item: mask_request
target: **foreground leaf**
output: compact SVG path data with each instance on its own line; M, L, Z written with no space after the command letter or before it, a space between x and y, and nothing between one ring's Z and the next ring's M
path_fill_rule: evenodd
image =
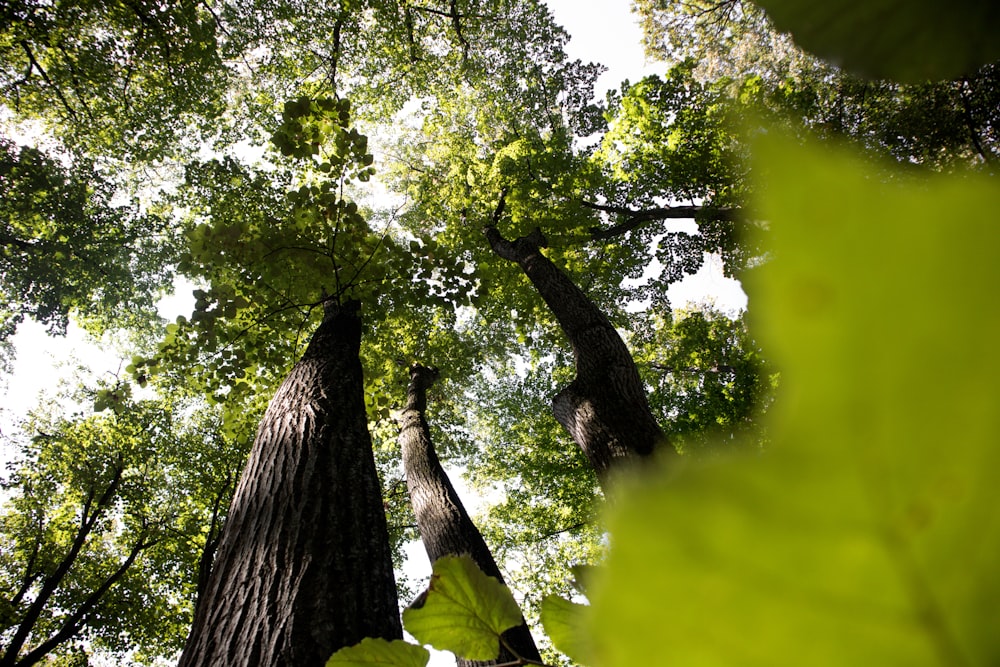
M335 666L342 667L364 667L374 665L387 665L395 667L424 667L428 662L430 655L428 649L400 640L387 641L379 638L365 638L358 644L340 649L326 663L327 667Z
M798 0L761 0L760 5L766 10L780 30L791 33L800 46L831 62L870 76L914 83L925 81L958 78L1000 58L1000 41L996 38L1000 25L1000 11L994 3L975 0L959 0L945 4L937 0L912 0L908 2L893 0L834 0L826 2L802 2Z
M764 456L696 465L677 477L638 480L608 519L613 541L606 573L594 581L588 624L600 665L670 664L725 665L991 665L1000 662L1000 608L994 603L1000 594L1000 516L996 513L995 471L1000 468L1000 416L997 411L1000 352L994 342L1000 315L992 305L1000 278L1000 235L992 218L1000 207L1000 190L993 181L954 177L885 183L885 172L823 147L802 148L775 139L758 148L758 172L767 174L758 209L773 229L773 259L747 284L761 342L782 370L782 393L770 414L774 446Z
M518 606L507 587L494 578L485 575L467 555L442 557L435 562L429 588L403 614L404 627L418 640L440 650L447 650L469 660L489 660L498 657L500 649L499 638L503 632L521 623L522 617Z
M583 624L583 615L588 609L587 605L577 604L556 595L548 595L543 599L540 614L540 619L546 633L556 648L577 663L582 664L594 664L591 658L592 652L588 644Z

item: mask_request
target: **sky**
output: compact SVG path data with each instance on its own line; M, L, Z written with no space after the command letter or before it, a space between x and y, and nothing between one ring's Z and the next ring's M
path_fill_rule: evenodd
M666 66L662 63L648 63L643 54L640 29L630 10L630 0L547 0L557 22L564 26L571 37L567 50L571 57L603 64L609 69L598 81L597 95L602 99L607 89L617 89L625 78L635 82L647 74L662 73ZM41 325L25 321L14 340L17 350L14 374L6 380L6 389L0 410L0 431L7 433L15 419L37 405L40 392L54 393L59 378L66 375L58 366L72 365L74 357L90 366L95 373L117 374L124 365L110 348L87 343L83 334L74 326L66 338L48 337ZM738 283L722 276L721 262L709 259L702 271L670 289L669 296L674 308L712 299L721 310L732 311L746 308L746 298ZM430 574L430 566L422 547L416 543L410 551L412 557L408 575L416 581ZM432 667L453 666L454 658L449 654L438 653L431 658ZM452 475L459 492L467 497L460 475ZM693 223L678 222L677 230L693 230ZM172 304L171 320L178 313L175 299Z

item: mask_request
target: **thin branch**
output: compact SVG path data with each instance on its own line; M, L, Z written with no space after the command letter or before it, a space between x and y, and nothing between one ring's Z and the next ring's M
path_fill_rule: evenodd
M220 31L228 38L232 40L232 34L226 27L221 19L209 4L207 1L203 0L199 4L205 8L209 12ZM241 54L240 58L251 73L256 74L256 71L251 63L247 59L245 55ZM339 24L337 25L335 35L339 37Z
M198 578L196 588L195 609L207 585L210 570L221 535L221 527L222 501L227 495L232 484L233 476L228 474L223 484L213 501L211 521L199 561L198 566Z
M505 200L507 192L507 188L505 186L501 191L498 203L492 215L492 226L497 227L502 216L507 202Z
M384 242L390 228L395 221L395 217L393 215L386 224L378 241L361 266L357 268L353 276L347 282L344 289L349 289L360 284L355 281L372 261Z
M653 369L671 373L682 372L695 374L706 373L732 373L734 374L738 372L736 367L729 365L723 365L717 364L709 368L686 367L680 368L673 366L666 366L653 363L648 366Z
M338 16L333 29L333 48L330 57L330 71L328 78L332 87L336 92L336 81L339 62L341 43L341 33L343 21L342 16Z
M62 44L57 44L56 47L62 54L69 67L74 92L77 99L80 103L88 119L92 121L96 121L95 116L86 101L84 94L80 91L85 88L81 84L79 73L72 55L65 48Z
M37 516L35 538L31 553L25 566L24 574L20 588L10 600L10 604L13 609L19 606L24 597L30 589L33 584L43 575L43 571L34 571L35 562L40 552L41 545L44 526L44 514L38 511Z
M0 665L14 665L23 646L34 629L46 605L76 560L94 527L115 496L121 483L124 468L120 460L114 465L114 474L104 491L98 499L93 514L91 510L97 490L92 486L81 511L81 522L70 548L51 575L43 579L40 591L29 607L17 630L6 646L6 650L0 661Z
M593 210L624 216L624 221L610 228L604 228L596 226L590 228L591 240L596 241L623 235L649 222L672 219L709 218L714 220L737 221L741 219L742 209L731 207L680 206L660 207L636 210L621 206L607 205L584 201L582 205Z
M457 37L463 48L462 55L462 62L464 66L467 63L470 49L470 45L462 33L462 28L460 20L461 16L458 12L457 7L456 0L451 0L450 4L452 23Z
M477 18L481 19L488 18L484 15L467 13L463 14L457 12L456 3L452 0L451 4L450 11L445 11L428 7L413 5L409 5L412 9L434 14L445 17L454 19L471 18Z
M79 120L76 112L64 96L60 88L54 84L43 67L38 62L27 40L21 40L19 43L27 56L30 64L29 69L34 68L39 72L45 82L52 88L66 110L75 122Z
M578 523L541 535L536 542L564 533L579 529L587 526L587 522L578 522Z
M415 38L414 36L415 32L410 5L404 5L404 24L406 29L409 48L410 60L411 64L416 63L420 60L419 56L417 52Z
M142 551L155 545L159 540L145 541L144 535L140 535L125 561L111 574L81 603L73 613L66 618L58 631L25 655L16 663L17 667L29 667L39 662L45 656L58 646L76 635L84 626L84 619L100 602L113 585L119 581L131 567Z

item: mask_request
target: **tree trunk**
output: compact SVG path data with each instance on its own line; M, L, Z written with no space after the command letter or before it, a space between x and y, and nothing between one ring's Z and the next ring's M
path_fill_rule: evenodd
M570 342L574 353L577 377L553 398L553 411L556 418L567 430L589 459L603 485L609 472L627 460L650 455L657 447L667 453L673 452L651 412L643 383L629 351L610 321L577 286L540 251L547 242L538 228L531 235L510 241L502 237L496 227L490 226L484 230L493 251L502 258L518 263L553 313Z
M206 590L201 598L180 666L263 665L297 667L321 667L336 650L357 643L364 637L401 638L401 628L384 510L367 427L359 349L362 330L356 301L343 307L331 306L301 359L278 390L262 420L249 459L233 499Z
M406 408L402 415L402 424L399 438L407 484L420 535L431 562L445 555L468 554L484 573L503 582L503 578L489 548L469 516L439 461L432 443L426 418L426 392L437 376L437 371L415 364L411 369ZM527 625L524 623L503 633L503 641L519 655L514 655L504 646L497 661L479 661L457 660L458 667L482 666L513 662L517 657L540 661L539 654Z

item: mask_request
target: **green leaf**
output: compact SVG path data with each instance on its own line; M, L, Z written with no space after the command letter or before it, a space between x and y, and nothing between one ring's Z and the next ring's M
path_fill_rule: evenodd
M582 664L594 664L592 660L592 650L587 641L587 637L582 614L589 607L585 605L574 603L556 595L548 595L543 599L541 607L540 618L546 633L556 648L577 663Z
M442 557L435 562L429 587L403 614L404 627L418 640L440 650L447 650L469 660L488 660L497 658L500 649L499 638L503 632L522 623L522 617L518 606L508 589L495 578L485 575L468 555Z
M378 638L365 638L358 644L340 649L327 661L326 666L362 667L373 665L388 665L398 667L424 667L429 660L430 654L425 648L400 640L389 641Z
M801 147L773 137L756 148L757 172L766 174L757 211L770 226L772 259L748 279L759 339L782 371L782 392L770 414L773 445L765 455L693 465L678 474L635 481L608 519L613 540L605 574L595 579L587 621L599 664L800 665L987 665L999 662L1000 572L1000 518L996 513L995 471L1000 469L1000 419L997 412L1000 353L995 342L1000 314L992 305L1000 278L1000 242L990 213L1000 209L1000 190L993 180L971 176L906 177L824 146Z
M903 82L950 79L971 73L982 66L1000 59L1000 10L995 3L972 0L961 0L945 4L937 0L918 0L902 3L895 0L836 0L828 2L802 2L798 0L762 0L759 4L769 13L779 30L791 33L800 46L834 63L876 78L890 78Z

